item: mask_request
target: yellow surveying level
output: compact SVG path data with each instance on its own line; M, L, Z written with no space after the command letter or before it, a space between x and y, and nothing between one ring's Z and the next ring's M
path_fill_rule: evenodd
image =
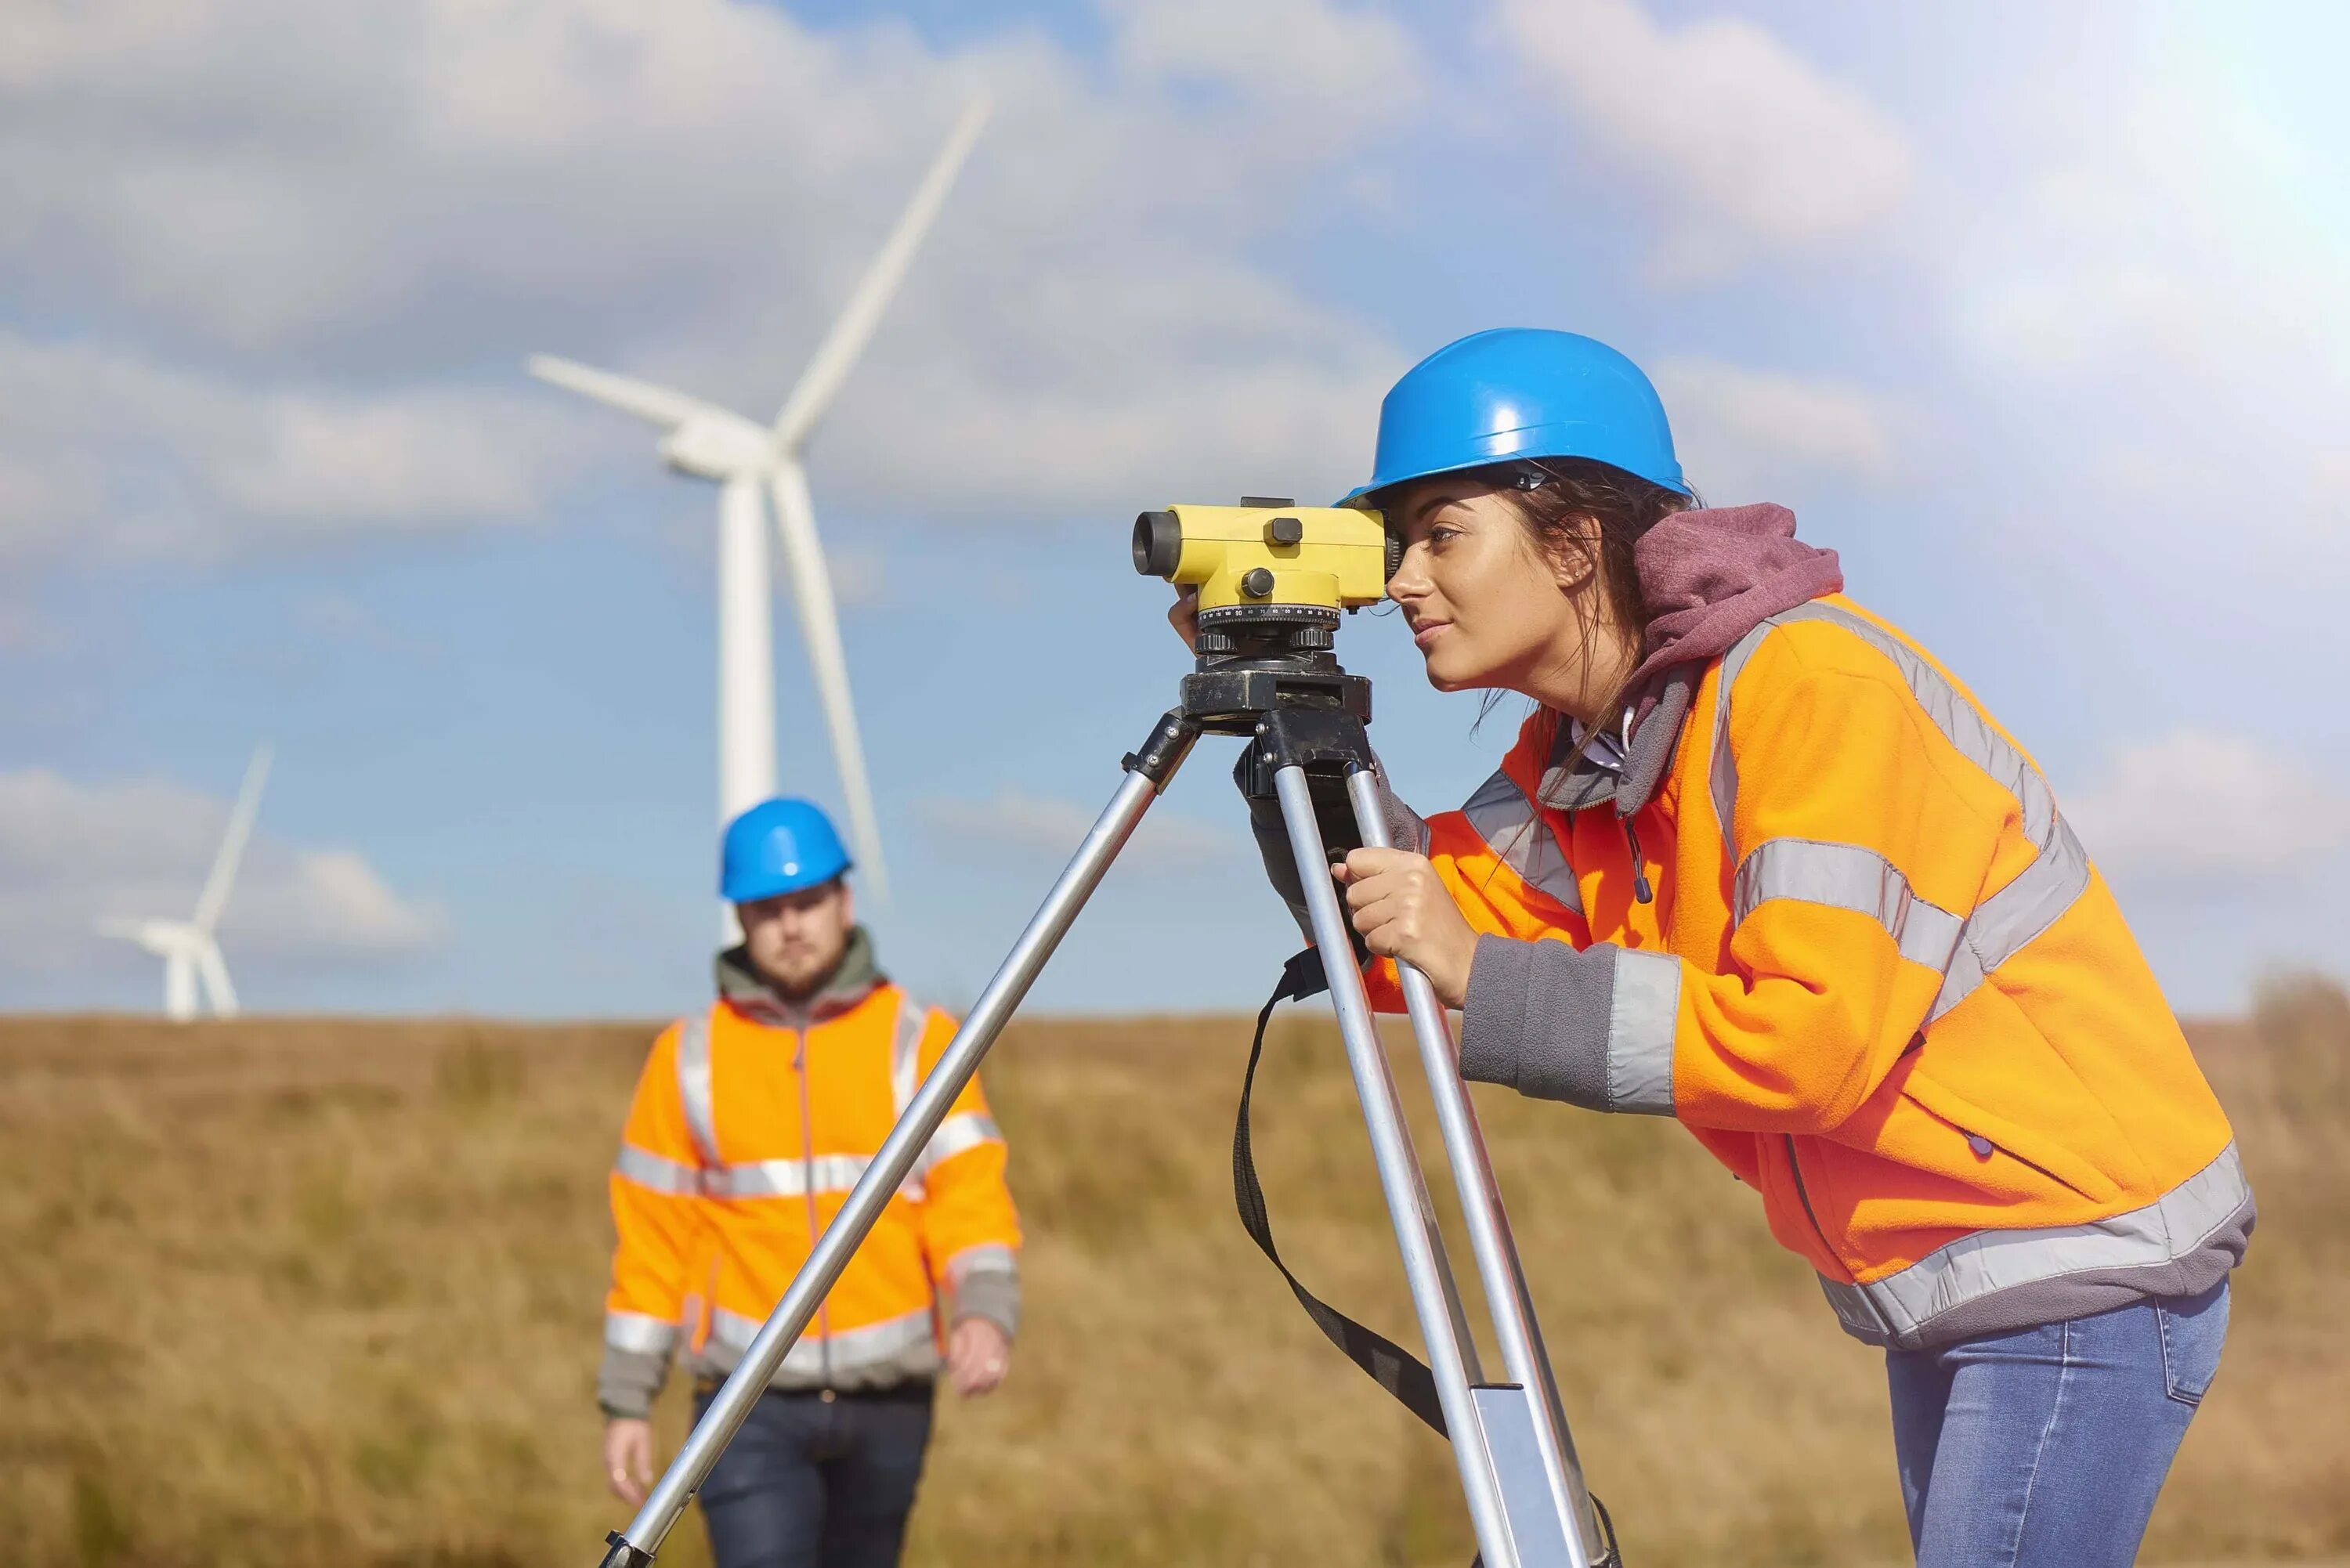
M1352 608L1379 601L1393 566L1388 539L1379 513L1349 508L1300 507L1286 500L1244 496L1240 505L1179 504L1139 515L1133 535L1133 560L1138 572L1198 588L1201 611L1263 606Z

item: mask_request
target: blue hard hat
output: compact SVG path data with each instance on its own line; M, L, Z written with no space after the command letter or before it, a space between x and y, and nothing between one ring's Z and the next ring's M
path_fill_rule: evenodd
M829 882L849 869L851 862L831 820L815 803L796 798L772 798L748 809L730 822L723 836L721 897L733 903L749 903Z
M1403 482L1512 460L1575 458L1605 462L1685 495L1691 493L1679 467L1663 405L1648 378L1627 357L1590 337L1555 330L1501 327L1471 334L1439 349L1405 373L1383 400L1372 480L1346 497L1342 505Z

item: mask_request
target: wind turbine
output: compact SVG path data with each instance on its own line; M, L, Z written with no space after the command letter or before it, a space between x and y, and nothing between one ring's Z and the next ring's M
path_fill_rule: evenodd
M983 99L962 115L770 427L680 391L542 354L527 361L533 376L631 413L661 429L658 452L674 472L719 483L718 614L719 805L722 822L777 792L769 559L763 524L762 487L773 502L786 568L843 788L858 858L875 893L887 897L879 829L850 694L832 587L819 540L802 458L806 442L874 331L988 116Z
M199 980L205 1002L215 1017L231 1018L240 1010L214 932L229 898L241 857L251 834L273 753L266 744L258 747L248 765L224 837L190 920L112 919L98 922L99 934L130 940L164 961L164 1002L167 1017L175 1022L190 1022L199 1014Z

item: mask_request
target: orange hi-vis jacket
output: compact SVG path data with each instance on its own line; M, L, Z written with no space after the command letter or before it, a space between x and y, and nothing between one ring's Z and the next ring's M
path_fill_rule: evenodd
M752 979L737 950L721 958L722 996L707 1012L680 1020L656 1039L637 1087L608 1187L618 1241L606 1320L606 1362L598 1397L609 1415L643 1415L674 1352L682 1347L697 1376L730 1372L954 1033L954 1022L872 972L868 942L859 930L839 979L800 1016L794 1016ZM775 1387L850 1389L930 1376L940 1367L940 1285L951 1292L953 1316L989 1316L1009 1334L1015 1327L1018 1223L1005 1182L1006 1147L974 1078L783 1364Z
M1426 825L1430 860L1481 936L1462 1023L1463 1074L1596 1109L1674 1116L1763 1200L1773 1234L1814 1266L1846 1330L1869 1342L1912 1348L2209 1288L2242 1257L2254 1210L2229 1126L2113 898L2031 759L1939 664L1887 624L1837 594L1772 616L1681 679L1687 715L1628 737L1655 786L1642 803L1610 794L1641 763L1557 769L1554 716L1537 713L1495 774L1465 805ZM1399 1009L1391 963L1372 971L1374 1000Z

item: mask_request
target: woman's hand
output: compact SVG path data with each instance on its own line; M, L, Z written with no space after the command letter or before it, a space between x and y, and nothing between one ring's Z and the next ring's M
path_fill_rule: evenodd
M1426 975L1443 1005L1456 1009L1464 1006L1478 935L1463 917L1427 857L1408 851L1368 847L1352 850L1333 874L1344 887L1353 925L1373 954L1409 962Z
M1167 618L1188 649L1196 649L1198 599L1199 591L1197 586L1184 586L1177 587L1175 602Z

